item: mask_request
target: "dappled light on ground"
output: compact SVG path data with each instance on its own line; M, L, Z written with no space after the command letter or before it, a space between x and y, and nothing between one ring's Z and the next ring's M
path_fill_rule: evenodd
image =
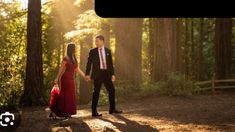
M56 120L52 120L47 117L49 113L49 109L44 107L24 108L23 109L22 123L18 131L22 131L26 130L33 131L35 130L40 131L80 131L84 132L97 131L130 131L141 132L146 131L150 132L161 131L192 131L190 130L199 131L235 131L235 119L233 118L235 115L235 104L234 99L235 95L232 93L222 93L224 94L194 96L189 98L173 97L160 96L143 99L131 99L126 102L119 103L119 108L125 111L124 113L119 115L112 115L108 114L108 106L103 106L99 107L98 111L104 115L99 118L95 118L91 117L90 106L78 106L77 114L68 119L59 118Z

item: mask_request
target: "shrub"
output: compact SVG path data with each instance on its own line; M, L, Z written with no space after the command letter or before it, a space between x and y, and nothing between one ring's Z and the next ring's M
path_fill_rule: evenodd
M167 95L172 96L189 96L196 92L198 88L193 82L192 80L188 79L183 75L175 73L169 73L171 74L167 74L165 78L161 81L159 83L159 92L160 92Z

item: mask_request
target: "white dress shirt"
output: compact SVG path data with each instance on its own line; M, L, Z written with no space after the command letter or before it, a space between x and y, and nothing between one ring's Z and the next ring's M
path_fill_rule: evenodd
M100 69L107 69L106 58L105 50L104 46L100 48L98 48L99 57L100 63ZM103 64L102 62L102 58L103 56ZM102 53L102 57L101 56Z

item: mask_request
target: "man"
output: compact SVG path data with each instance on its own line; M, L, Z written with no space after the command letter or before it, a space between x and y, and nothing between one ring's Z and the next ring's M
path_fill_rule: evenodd
M105 47L104 46L104 38L102 35L98 35L95 40L96 48L90 50L88 59L86 67L86 80L88 81L92 79L93 81L94 79L94 88L92 100L92 116L102 116L102 114L99 114L97 111L97 107L101 86L103 83L108 92L109 96L109 101L110 107L109 112L110 114L117 113L122 113L122 111L117 110L115 107L115 89L113 83L115 80L115 78L113 64L111 52L112 51ZM89 76L91 68L92 66L92 72L91 77Z

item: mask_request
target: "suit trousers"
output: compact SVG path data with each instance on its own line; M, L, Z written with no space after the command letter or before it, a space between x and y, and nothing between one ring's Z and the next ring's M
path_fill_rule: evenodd
M110 76L109 75L107 70L101 70L99 71L99 75L94 81L94 88L92 100L92 112L96 112L97 111L96 107L97 109L98 99L99 101L99 96L102 84L104 84L105 87L108 92L109 96L109 101L110 109L109 109L110 111L115 110L115 89L112 81Z

